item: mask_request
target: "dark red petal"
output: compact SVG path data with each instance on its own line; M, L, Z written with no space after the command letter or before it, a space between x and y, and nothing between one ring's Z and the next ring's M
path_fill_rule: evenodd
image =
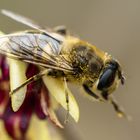
M11 107L11 103L9 100L9 103L8 103L3 116L4 124L6 129L8 133L12 138L16 139L16 136L14 128L16 121L16 120L18 116L17 114L13 112Z
M23 136L24 136L29 126L30 121L32 114L34 110L35 102L35 98L34 94L31 90L27 89L27 95L24 102L18 112L20 112L21 116L20 117L20 125L19 123L20 130Z
M6 58L4 56L0 56L0 68L2 73L2 77L1 75L0 80L9 80L9 67L7 63Z
M2 104L7 96L7 92L3 90L0 90L0 106Z
M27 106L30 104L25 104L27 105L23 105L25 106L19 110L20 114L21 114L20 119L19 125L20 129L21 132L23 136L24 136L26 132L28 129L31 118L33 111L32 107L31 106Z
M5 127L8 133L11 137L15 139L17 138L16 133L17 133L15 129L15 125L20 133L20 135L22 138L26 136L25 135L28 129L30 121L34 108L35 101L34 96L30 96L32 95L28 96L25 100L24 105L23 103L21 107L18 112L13 112L12 108L11 107L11 102L10 100L7 106L6 105L5 111L3 115L3 118L2 118L4 121Z
M16 139L16 133L15 126L17 126L16 122L18 121L16 120L20 120L18 122L18 131L20 132L20 136L24 138L29 126L32 114L34 110L35 100L35 98L30 92L27 97L26 97L24 102L19 110L20 111L14 112L13 111L11 107L11 102L8 104L5 110L5 112L3 116L4 121L5 125L5 127L9 135L15 139Z
M41 104L41 94L37 94L39 95L36 95L36 97L35 101L36 99L35 104L35 112L38 117L38 118L42 119L46 119L46 115L45 114L43 111Z
M41 96L40 94L42 86L43 83L41 79L40 80L33 82L32 83L28 85L28 90L26 91L31 93L30 94L32 93L32 97L33 95L35 98L35 109L34 107L36 115L41 119L45 119L46 117L46 116L43 111L41 105L41 100L40 102ZM29 78L39 73L39 70L37 66L30 64L27 70L26 74L27 78Z
M19 137L23 140L25 138L25 134L29 125L30 119L31 119L32 111L33 111L32 108L29 107L29 106L25 108L25 106L17 112L13 112L12 108L11 107L11 102L10 100L7 106L4 114L3 117L5 127L9 135L15 140L17 140L17 139L19 140ZM18 134L18 136L16 135L19 131L20 133L20 137Z
M3 90L0 90L0 120L2 118L5 108L9 99L8 94L8 92Z
M41 100L40 102L41 98L41 95L40 94L42 86L42 80L38 80L38 81L32 83L28 85L27 94L29 94L34 97L34 110L37 116L41 119L45 119L46 117L46 116L43 111L41 105Z
M27 79L28 78L29 78L37 74L38 72L39 74L39 70L38 67L32 64L29 64L28 68L26 72Z

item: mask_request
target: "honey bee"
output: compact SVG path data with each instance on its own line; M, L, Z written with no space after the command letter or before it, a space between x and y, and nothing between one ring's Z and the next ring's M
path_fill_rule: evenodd
M124 113L116 102L112 94L111 93L118 87L119 83L124 84L125 78L124 78L121 66L117 60L112 57L112 56L87 42L69 34L66 28L62 26L58 26L57 28L51 29L47 29L40 26L38 24L31 20L15 13L6 10L2 10L2 13L7 16L34 29L34 30L23 31L1 36L0 41L4 40L0 47L0 54L4 55L8 57L29 63L31 63L43 68L41 72L28 79L28 80L10 93L13 94L18 90L24 86L28 84L41 78L42 76L47 75L51 76L55 78L65 78L66 82L70 82L78 84L82 86L86 93L93 97L98 101L103 102L108 102L112 104L119 117L126 117L125 113ZM66 101L68 105L68 95L67 94Z

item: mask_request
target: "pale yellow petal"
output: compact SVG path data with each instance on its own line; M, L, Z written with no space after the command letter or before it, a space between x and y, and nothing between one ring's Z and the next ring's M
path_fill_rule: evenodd
M27 67L27 64L23 62L16 60L12 59L8 59L9 64L10 68L10 89L11 91L15 89L21 85L22 83L26 81L26 75L25 75ZM14 111L17 111L20 107L24 101L26 93L27 87L28 86L25 86L13 94L11 95L12 107Z
M65 90L65 85L63 81L61 80L46 76L45 77L44 75L43 80L49 91L54 97L57 101L59 103L67 110L66 96L65 91L67 90L69 97L69 112L72 117L73 117L76 122L79 120L79 108L77 103L74 97L68 88L66 89Z
M52 128L50 125L51 124L46 123L48 122L43 120L38 119L35 115L33 115L31 121L27 134L27 139L32 140L62 140L61 136L57 131L55 127ZM54 138L54 134L55 132L55 136Z
M51 139L52 140L64 140L63 134L61 133L60 132L58 128L56 126L55 128L53 124L52 126L49 122L48 124L48 128L50 133Z
M29 128L27 134L27 139L34 140L51 140L51 138L48 130L47 129L47 122L45 121L40 120L34 115L33 115L31 120Z

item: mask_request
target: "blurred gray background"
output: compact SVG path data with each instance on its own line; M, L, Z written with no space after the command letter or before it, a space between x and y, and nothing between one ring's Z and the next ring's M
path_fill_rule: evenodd
M65 25L74 33L79 36L83 39L88 41L105 51L111 54L115 57L120 61L122 65L127 79L124 87L120 86L118 90L114 93L116 97L119 102L125 109L127 113L133 117L133 121L129 122L124 119L118 119L111 105L107 104L94 103L83 97L76 91L73 90L78 101L80 108L80 120L78 124L75 124L73 121L68 124L65 129L67 137L66 139L85 140L140 140L140 83L139 85L140 71L140 0L56 0L21 0L0 0L0 9L8 9L31 18L48 27L53 27L59 25ZM15 31L29 29L28 27L11 20L4 16L0 14L0 30L4 31L5 33L9 33Z

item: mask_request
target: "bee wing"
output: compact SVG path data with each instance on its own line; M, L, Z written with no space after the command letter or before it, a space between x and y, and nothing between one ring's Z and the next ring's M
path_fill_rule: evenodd
M36 29L47 34L49 36L58 41L63 41L64 38L60 35L56 33L52 32L51 33L47 31L44 27L40 26L39 24L34 21L30 19L15 13L8 10L3 9L2 11L1 9L2 15L3 13L6 17L7 16L16 21L26 25L34 29Z
M64 57L60 54L61 50L61 43L46 35L47 34L33 33L22 32L20 33L12 34L1 36L0 37L0 54L6 55L8 57L15 59L22 60L22 61L34 64L45 67L46 68L50 68L58 70L67 71L72 71L72 68Z

